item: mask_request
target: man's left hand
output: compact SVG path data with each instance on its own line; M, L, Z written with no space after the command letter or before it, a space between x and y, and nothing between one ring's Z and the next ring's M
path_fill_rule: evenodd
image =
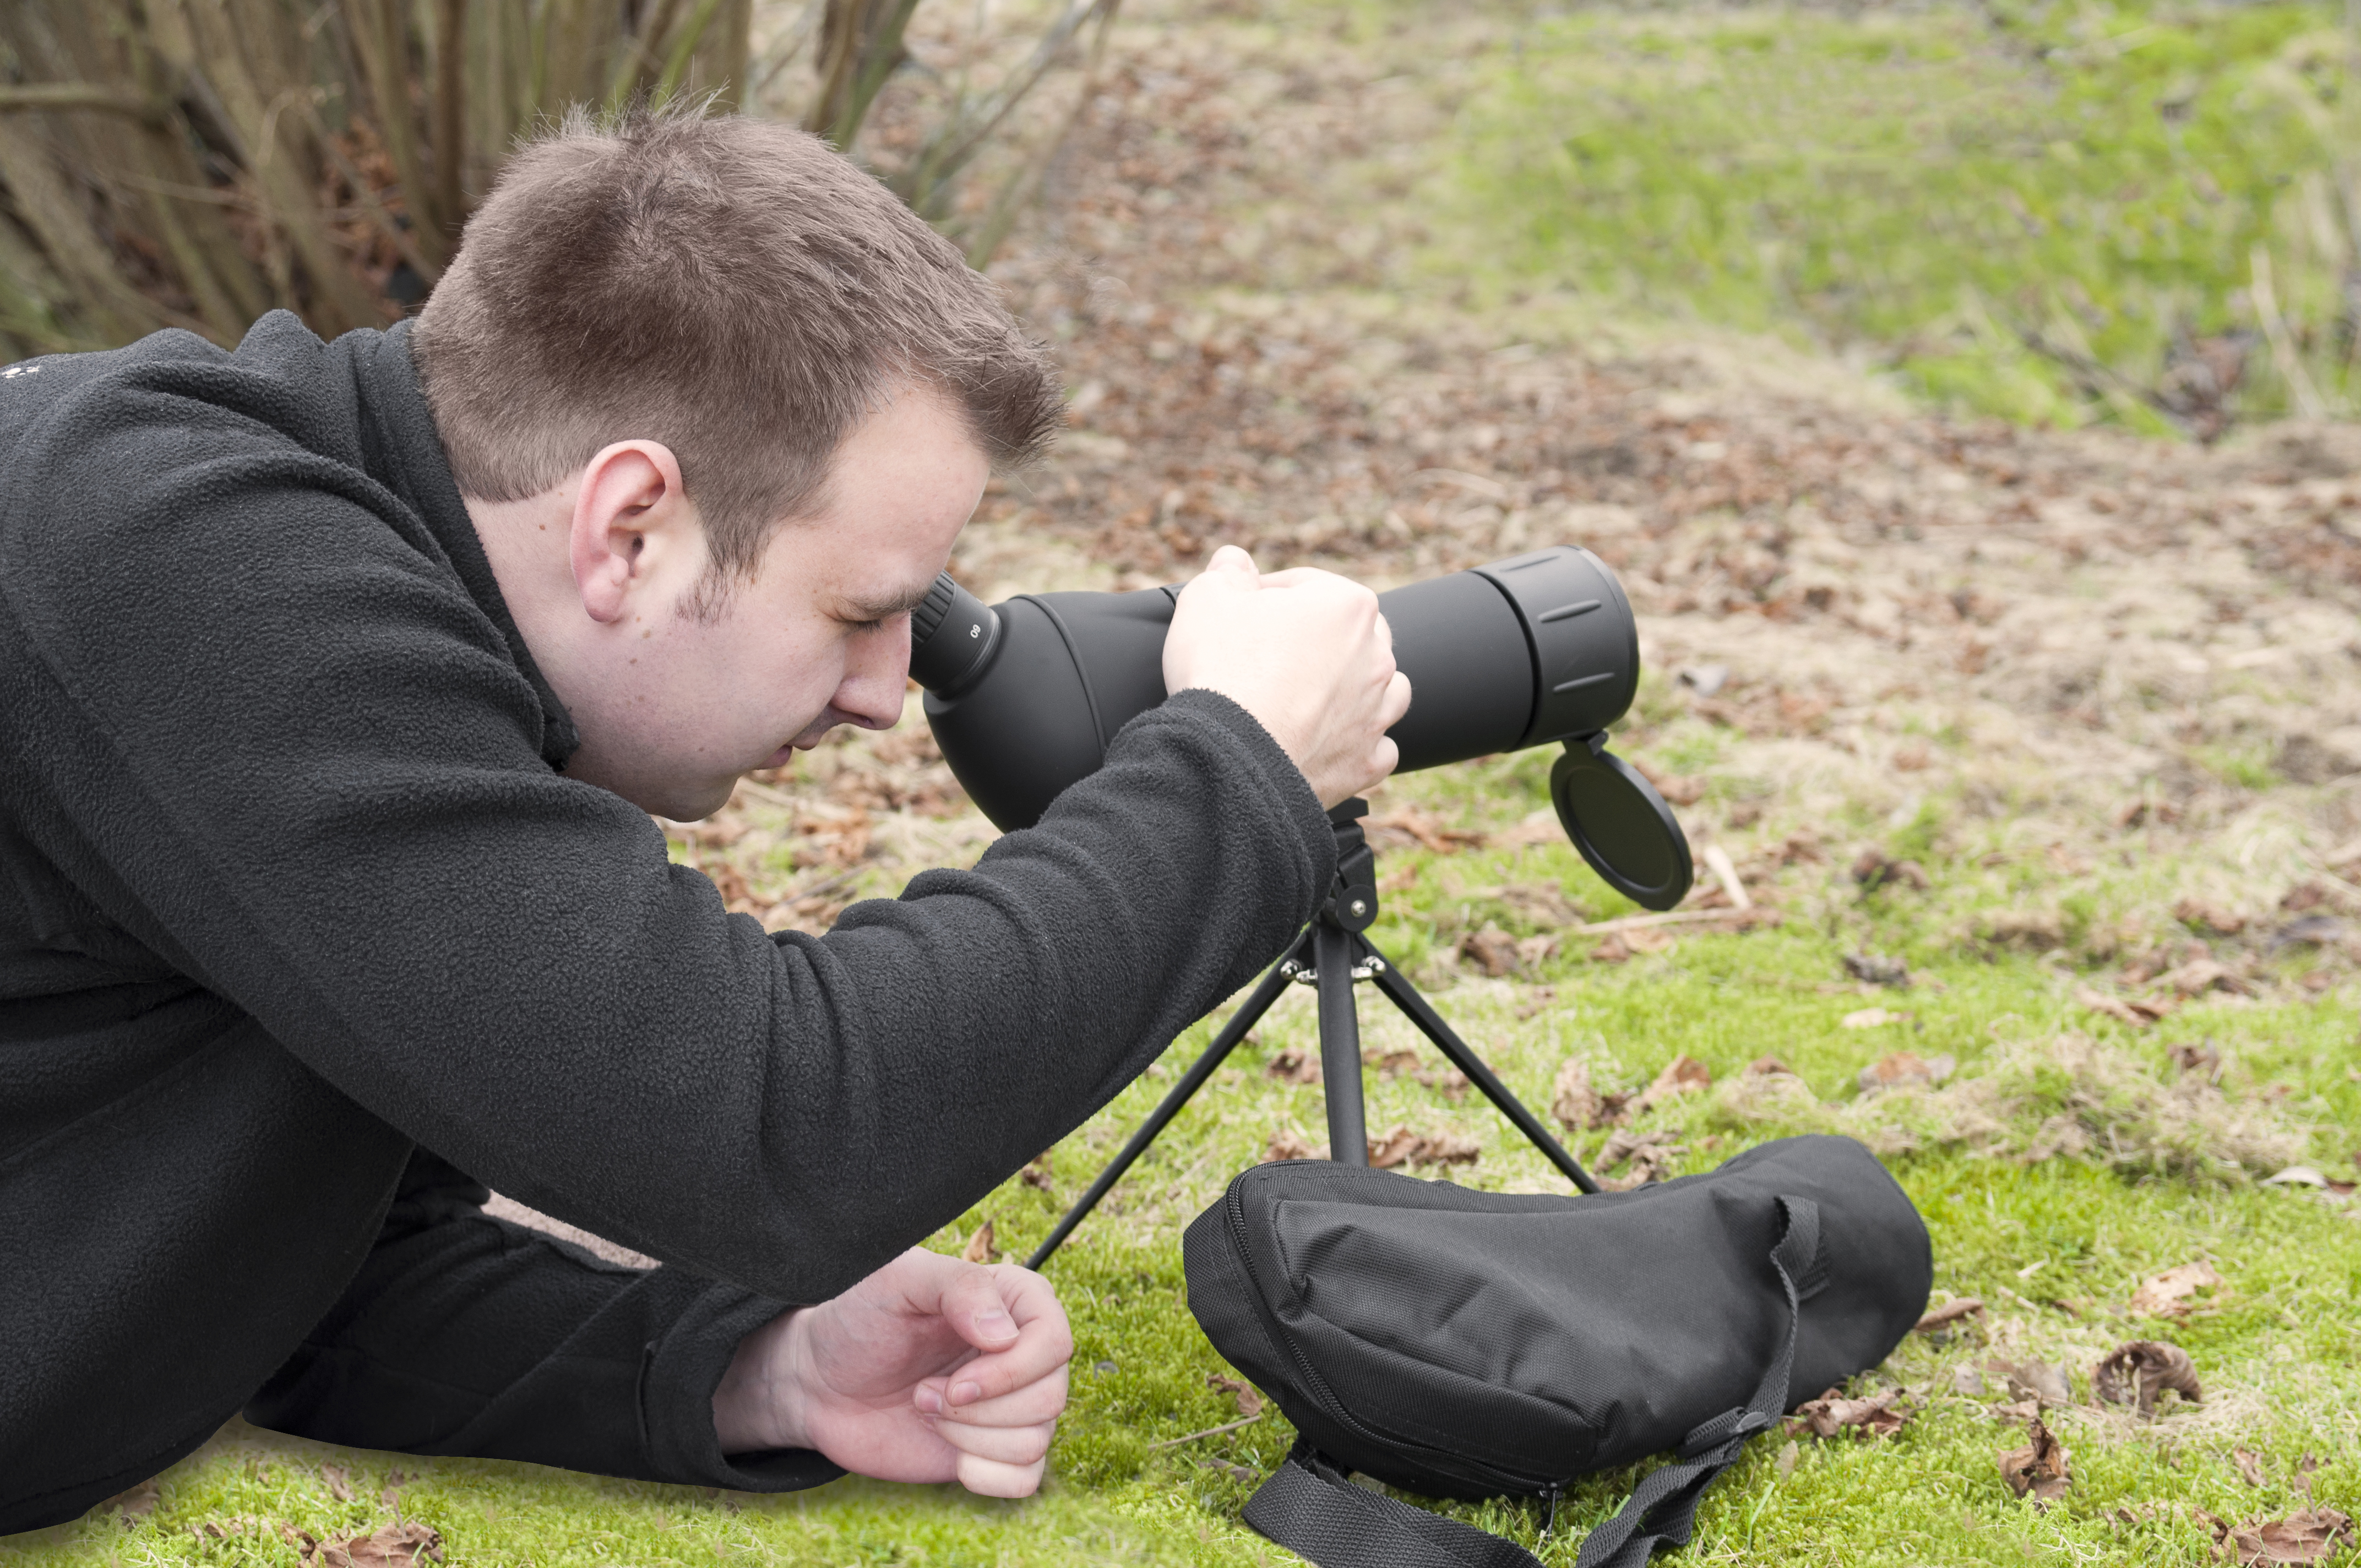
M1046 1279L1014 1265L982 1266L914 1248L841 1295L820 1305L786 1314L744 1339L713 1398L716 1428L725 1453L770 1448L812 1448L855 1474L890 1480L929 1483L953 1480L982 1495L1013 1497L1030 1496L1041 1482L1048 1446L1065 1402L1072 1339L1062 1308Z

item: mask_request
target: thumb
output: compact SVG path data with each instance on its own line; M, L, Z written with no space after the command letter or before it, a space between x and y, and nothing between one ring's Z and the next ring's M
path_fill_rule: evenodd
M1208 562L1205 570L1208 575L1218 572L1236 580L1239 586L1255 586L1258 583L1259 574L1249 554L1237 545L1224 545L1217 549Z
M981 1352L1005 1350L1017 1340L1020 1332L991 1271L976 1267L964 1272L942 1290L939 1312L962 1340Z

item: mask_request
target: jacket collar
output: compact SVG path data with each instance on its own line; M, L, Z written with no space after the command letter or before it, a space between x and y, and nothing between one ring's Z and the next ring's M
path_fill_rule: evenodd
M403 321L384 333L357 332L346 334L337 345L351 351L355 382L362 411L362 434L369 470L417 512L450 560L467 591L500 630L517 665L535 692L544 716L542 755L553 767L561 768L581 742L574 721L538 666L511 615L456 486L419 380L409 343L412 323Z

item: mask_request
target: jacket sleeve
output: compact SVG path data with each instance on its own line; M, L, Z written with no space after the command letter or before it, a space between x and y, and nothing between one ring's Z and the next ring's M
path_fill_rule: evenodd
M785 1302L823 1300L950 1220L1086 1117L1282 948L1334 874L1334 838L1302 775L1246 712L1214 694L1185 691L1126 727L1099 773L1060 796L1037 828L1001 839L972 871L926 872L897 899L854 905L828 937L768 936L694 871L671 864L657 827L620 798L554 772L539 757L543 712L494 625L466 594L412 513L355 471L258 435L213 405L182 413L162 372L56 453L21 448L9 466L38 476L39 498L12 478L0 507L24 507L77 485L110 496L107 522L48 549L22 517L1 525L0 589L21 629L32 707L64 715L25 756L27 828L86 895L165 961L239 1006L306 1066L401 1132L525 1202L647 1254Z
M607 1262L550 1235L485 1215L486 1188L423 1149L412 1156L372 1253L338 1302L246 1409L256 1424L331 1443L415 1453L507 1458L630 1478L778 1492L819 1485L844 1473L822 1455L800 1450L724 1456L714 1434L710 1398L741 1338L787 1309L782 1303L670 1266L649 1270Z

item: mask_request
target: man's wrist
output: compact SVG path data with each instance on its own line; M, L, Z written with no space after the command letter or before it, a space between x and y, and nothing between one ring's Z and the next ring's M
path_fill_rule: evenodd
M802 1363L805 1308L787 1312L747 1334L740 1343L712 1397L715 1431L723 1454L811 1447L805 1431L798 1370Z

